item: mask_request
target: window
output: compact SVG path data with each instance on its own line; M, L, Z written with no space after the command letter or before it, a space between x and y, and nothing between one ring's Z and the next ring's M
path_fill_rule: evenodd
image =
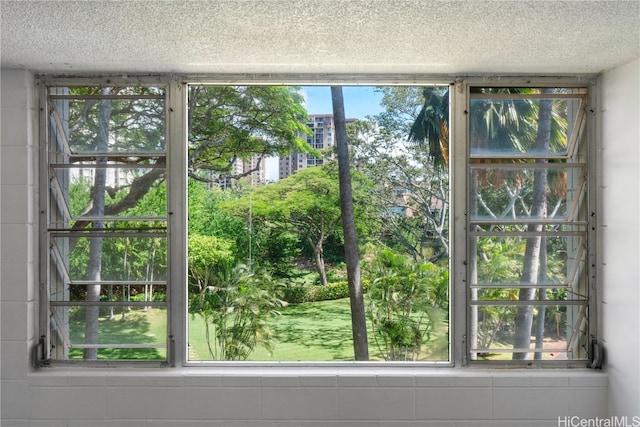
M195 362L216 360L346 362L354 360L353 337L342 235L336 154L327 143L326 131L334 126L330 87L192 85L189 89L190 120L189 129L189 286L188 361ZM361 267L366 308L370 361L405 361L449 362L449 285L448 166L445 161L436 166L429 153L430 136L421 134L410 141L406 138L424 106L423 87L389 87L348 89L355 97L345 99L345 109L368 102L372 104L358 113L358 120L346 119L349 135L356 224L362 257ZM264 157L307 156L303 167L266 186L253 185L244 174L235 174L235 186L224 191L205 191L207 181L216 181L228 175L227 162L220 158L221 148L238 139L244 142L225 154L228 162L242 161L255 152L264 153ZM440 102L448 105L448 86L434 88ZM212 108L224 106L219 115L208 113ZM386 115L373 118L385 106ZM245 100L248 96L255 101L247 106ZM406 114L401 118L398 105Z
M49 261L45 269L47 287L45 293L49 305L41 308L43 318L49 332L43 345L50 350L49 357L55 360L167 360L168 301L167 193L166 176L167 164L166 89L158 86L48 86L46 97L46 171L43 175L43 202L47 208L44 226L47 231L41 259Z
M310 94L330 90L328 86L189 84L168 78L140 78L133 83L43 78L43 172L41 179L42 227L42 288L40 361L142 362L154 365L200 365L219 361L351 363L353 356L349 301L341 233L332 105L307 110ZM505 78L499 86L465 79L449 85L346 87L347 124L371 362L471 365L517 365L584 366L593 355L595 335L593 199L590 195L593 142L587 104L589 86L558 78L552 85ZM348 96L359 97L357 90L378 94L369 113L351 113ZM324 134L333 142L325 147Z
M471 360L587 360L590 350L589 303L590 299L589 218L595 213L589 208L587 163L589 146L585 129L586 92L583 88L471 87L468 108L468 184L469 191L467 228L469 303L469 350Z

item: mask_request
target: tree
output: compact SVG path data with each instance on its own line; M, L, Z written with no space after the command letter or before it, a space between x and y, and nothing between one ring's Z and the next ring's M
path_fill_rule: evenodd
M57 107L51 111L57 134L68 146L56 147L73 155L63 159L81 170L91 169L90 178L79 185L90 183L89 198L79 189L74 173L67 170L57 174L58 182L67 193L65 200L71 210L73 219L68 225L72 232L64 249L70 269L75 267L76 276L89 281L82 296L89 303L85 309L84 337L86 346L83 352L84 359L96 359L98 355L97 346L99 342L99 305L103 292L107 288L111 300L114 285L103 286L105 280L130 280L124 272L132 270L129 259L129 239L120 231L128 229L139 229L140 223L134 224L128 220L138 203L164 176L164 141L165 127L162 89L155 88L105 87L76 87L68 89L69 99L56 101ZM79 273L77 257L84 260L85 273ZM166 216L166 197L161 210L151 215ZM84 290L71 288L69 294L77 297ZM114 260L114 255L123 253L126 257Z
M471 126L471 150L484 150L488 152L514 152L524 159L512 161L532 162L528 157L547 154L550 150L566 144L566 122L561 111L554 111L554 105L551 99L542 98L538 101L525 98L516 102L514 95L514 99L490 100L481 101L472 109ZM518 301L533 301L537 290L542 300L546 291L535 287L540 281L546 280L547 270L546 240L541 237L542 223L532 223L521 227L517 231L531 233L526 239L526 247L521 266L520 282L524 285L518 292ZM513 202L517 199L522 203L528 203L527 216L536 220L543 220L547 218L548 183L548 172L545 167L534 168L530 197L526 200L514 193ZM530 304L517 307L514 322L514 349L529 348L531 337L534 307ZM472 217L476 216L481 204L483 209L489 210L478 188L478 180L490 180L490 187L508 186L506 174L500 172L492 175L474 173L471 178L471 205L469 210ZM537 89L515 89L482 89L489 93L497 91L503 94L554 93L554 88ZM527 359L529 352L514 351L513 359ZM472 281L477 282L477 259L471 259L470 264L474 267ZM522 187L524 175L514 177L518 183L514 187ZM549 163L547 159L539 158L533 162L539 164ZM539 327L536 334L538 341L542 340L543 335ZM477 247L473 246L470 251L473 257L477 257ZM472 342L478 339L472 331ZM544 310L540 314L544 322ZM542 346L541 342L536 342L537 347ZM526 156L532 152L534 156Z
M542 245L543 240L541 234L527 239L522 276L522 283L531 285L539 283L541 270L541 266L546 263L546 254ZM538 116L538 123L535 141L535 151L543 153L548 151L550 146L552 119L552 108L553 104L551 99L543 99L539 101ZM531 207L531 217L543 219L547 217L547 169L539 168L534 171L533 194L533 199ZM533 318L533 305L518 307L515 320L515 333L514 348L529 348ZM533 301L537 289L530 287L520 289L519 300L524 301ZM526 229L538 233L542 232L542 224L529 224ZM524 359L528 358L528 352L514 352L513 359ZM547 163L547 159L538 159L536 163ZM551 89L542 89L541 93L550 93Z
M96 302L100 300L102 263L103 243L103 238L95 237L90 239L88 270L87 278L97 284L87 285L87 301ZM107 157L97 157L96 162L97 167L95 171L94 185L92 190L91 201L94 215L99 218L104 217L105 211L106 169L99 167L107 164ZM99 104L99 110L98 129L96 137L96 150L99 154L108 152L109 136L109 127L111 112L111 99L102 99ZM99 308L96 304L86 307L85 340L86 344L98 344L98 330ZM97 359L97 347L89 347L84 349L84 358L90 360ZM92 229L101 230L104 226L104 222L99 219L92 222ZM102 88L102 95L109 95L111 92L110 88Z
M321 166L303 169L290 176L275 183L254 189L250 194L234 201L225 202L220 206L240 217L247 218L247 213L251 210L254 222L260 222L269 227L298 235L313 250L315 265L322 285L327 285L327 280L324 256L324 244L329 237L339 232L341 219L338 182L334 164L328 163Z
M191 235L189 241L189 270L190 286L196 289L190 293L190 312L196 313L203 319L205 326L205 335L211 360L246 360L252 351L259 345L271 350L273 346L272 333L268 322L270 317L277 314L277 309L282 303L275 295L274 283L267 273L251 271L248 266L235 263L231 248L232 244L212 236Z
M346 128L342 87L333 85L331 89L336 139L337 153L339 172L340 201L342 225L344 236L345 257L347 272L347 279L350 297L353 338L355 360L369 360L366 319L360 269L358 245L355 222L351 182L350 162Z
M165 108L163 99L164 89L153 87L80 87L69 89L70 93L88 97L79 101L64 101L69 112L68 117L51 116L61 122L59 128L64 130L72 154L87 154L87 158L77 157L71 162L83 162L93 156L95 162L91 196L70 228L74 232L85 230L100 231L105 225L100 218L120 215L136 207L149 191L165 179ZM246 159L256 156L261 159L268 155L294 150L307 151L309 146L298 136L308 130L305 124L306 114L295 88L270 87L192 86L189 101L189 175L199 180L212 181L220 175L228 174L235 159ZM102 237L90 237L86 279L97 282L104 280L101 273L104 269L106 242ZM120 189L108 187L106 179L106 162L136 171L144 171L131 179L121 197L111 198ZM86 307L85 338L88 344L96 344L98 335L98 305ZM87 301L96 302L100 299L101 285L87 285ZM74 247L84 239L72 236L69 239L69 253L75 257ZM84 357L90 359L98 357L96 349L87 348ZM166 215L166 204L162 215Z
M311 132L306 125L308 116L303 104L304 100L295 86L235 86L191 85L189 89L188 106L189 140L189 176L194 179L209 182L215 182L222 178L229 177L237 179L256 171L267 156L287 154L291 151L312 152L311 148L301 136ZM234 169L234 165L237 160L247 161L252 158L256 159L252 168L237 173Z
M449 99L448 88L438 87L429 87L424 89L423 94L425 101L409 133L409 140L422 145L426 145L430 157L436 167L443 167L448 166L449 158L449 125L448 121L449 115Z
M448 226L448 175L446 170L435 167L423 145L406 141L406 133L403 141L396 138L397 131L383 127L378 122L358 121L352 125L352 142L355 165L378 185L373 189L369 201L380 213L379 217L380 239L385 245L406 253L415 260L428 260L434 262L448 257L449 249ZM410 126L403 126L404 131L408 130Z

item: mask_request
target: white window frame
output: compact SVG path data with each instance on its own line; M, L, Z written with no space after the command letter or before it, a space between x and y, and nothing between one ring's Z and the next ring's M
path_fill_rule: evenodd
M466 245L467 169L466 165L468 141L466 113L469 101L469 88L473 86L526 87L584 87L588 89L590 112L587 119L589 162L588 207L591 212L597 212L595 197L596 122L593 111L596 100L595 76L561 77L509 77L496 75L474 78L451 76L407 75L267 75L244 74L240 75L168 75L76 77L38 76L41 112L40 123L40 159L46 166L47 86L75 86L105 84L163 84L167 86L167 134L168 234L169 296L167 350L168 366L175 367L219 366L338 367L342 366L431 368L438 367L465 367L477 365L470 362L467 338L469 312L469 296L467 290ZM449 85L450 113L450 210L450 285L449 362L238 362L218 361L196 362L187 360L187 286L182 286L187 280L187 124L187 84L246 85L297 85L436 86ZM598 294L595 282L596 267L595 216L589 226L588 259L590 265L589 334L597 340L596 302ZM40 345L46 348L48 333L48 297L41 287L39 332L46 341ZM586 367L584 361L543 362L523 361L512 365L516 367ZM94 365L121 366L161 366L153 362L110 361L106 362L94 361ZM47 259L43 235L46 230L41 220L41 239L40 260ZM34 357L36 361L58 363L39 356L45 353L45 348L37 348ZM46 283L46 267L40 262L41 283ZM46 207L47 191L40 191L41 206ZM82 367L88 361L78 360L65 362ZM47 189L46 178L40 177L40 189ZM485 367L494 365L483 362L478 364Z

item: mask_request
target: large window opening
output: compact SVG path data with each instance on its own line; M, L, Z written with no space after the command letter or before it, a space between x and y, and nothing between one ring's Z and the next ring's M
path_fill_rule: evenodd
M189 282L188 361L235 360L264 361L354 361L354 335L366 335L369 356L361 361L449 361L449 248L448 87L344 87L343 95L355 224L366 322L364 328L352 321L343 229L341 217L337 140L341 121L335 116L330 86L237 86L191 85L188 92L189 117L188 192L189 205L188 268Z
M137 77L124 84L108 80L43 78L41 130L40 340L35 363L54 361L146 361L148 365L201 365L219 361L280 362L369 362L471 365L584 366L599 355L596 342L595 203L593 196L594 123L586 104L594 100L585 86L568 79L555 79L549 84L520 80L459 80L453 85L326 86L193 84L155 77Z

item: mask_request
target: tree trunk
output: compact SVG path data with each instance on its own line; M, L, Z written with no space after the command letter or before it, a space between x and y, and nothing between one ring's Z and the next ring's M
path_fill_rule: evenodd
M546 306L539 305L536 324L536 336L535 341L536 345L536 349L540 349L544 348L545 316L546 318ZM540 249L541 253L540 258L541 262L539 272L539 281L545 283L547 278L547 264L546 237L543 236ZM546 301L546 289L539 289L538 301ZM534 360L542 360L542 352L536 352L534 355Z
M542 237L539 235L527 238L521 283L531 285L527 288L520 288L519 295L519 301L534 301L536 289L533 285L538 283L540 263ZM531 338L533 314L533 305L526 305L517 307L515 322L515 329L514 348L530 348ZM546 191L547 187L547 169L542 168L534 170L533 199L531 211L531 217L541 219L546 217L547 205ZM552 99L541 99L539 107L538 128L536 139L536 149L542 152L547 152L550 146ZM513 360L526 360L529 356L529 352L513 352ZM528 231L540 232L544 229L540 223L527 226ZM547 163L547 159L537 160L537 163ZM548 89L541 92L546 93Z
M88 279L96 284L87 285L87 302L98 302L100 298L100 289L103 243L102 237L92 237L90 240L88 270ZM92 193L93 215L103 218L105 209L106 175L107 169L99 166L107 164L107 158L97 156L94 183ZM96 148L97 152L108 152L109 125L111 112L111 102L108 98L100 101L99 110L99 123ZM99 306L86 306L85 321L85 344L98 344L99 338ZM98 348L84 348L83 358L89 360L97 359ZM104 226L103 220L92 221L92 229L101 230ZM102 88L102 95L110 95L110 88Z
M323 253L322 241L317 244L313 247L317 272L319 273L320 281L322 286L326 286L328 283Z
M369 359L366 320L360 270L358 246L354 219L350 168L349 163L349 154L347 141L343 95L341 86L332 86L331 88L339 172L341 215L344 237L345 258L351 306L352 325L355 359L361 361Z

